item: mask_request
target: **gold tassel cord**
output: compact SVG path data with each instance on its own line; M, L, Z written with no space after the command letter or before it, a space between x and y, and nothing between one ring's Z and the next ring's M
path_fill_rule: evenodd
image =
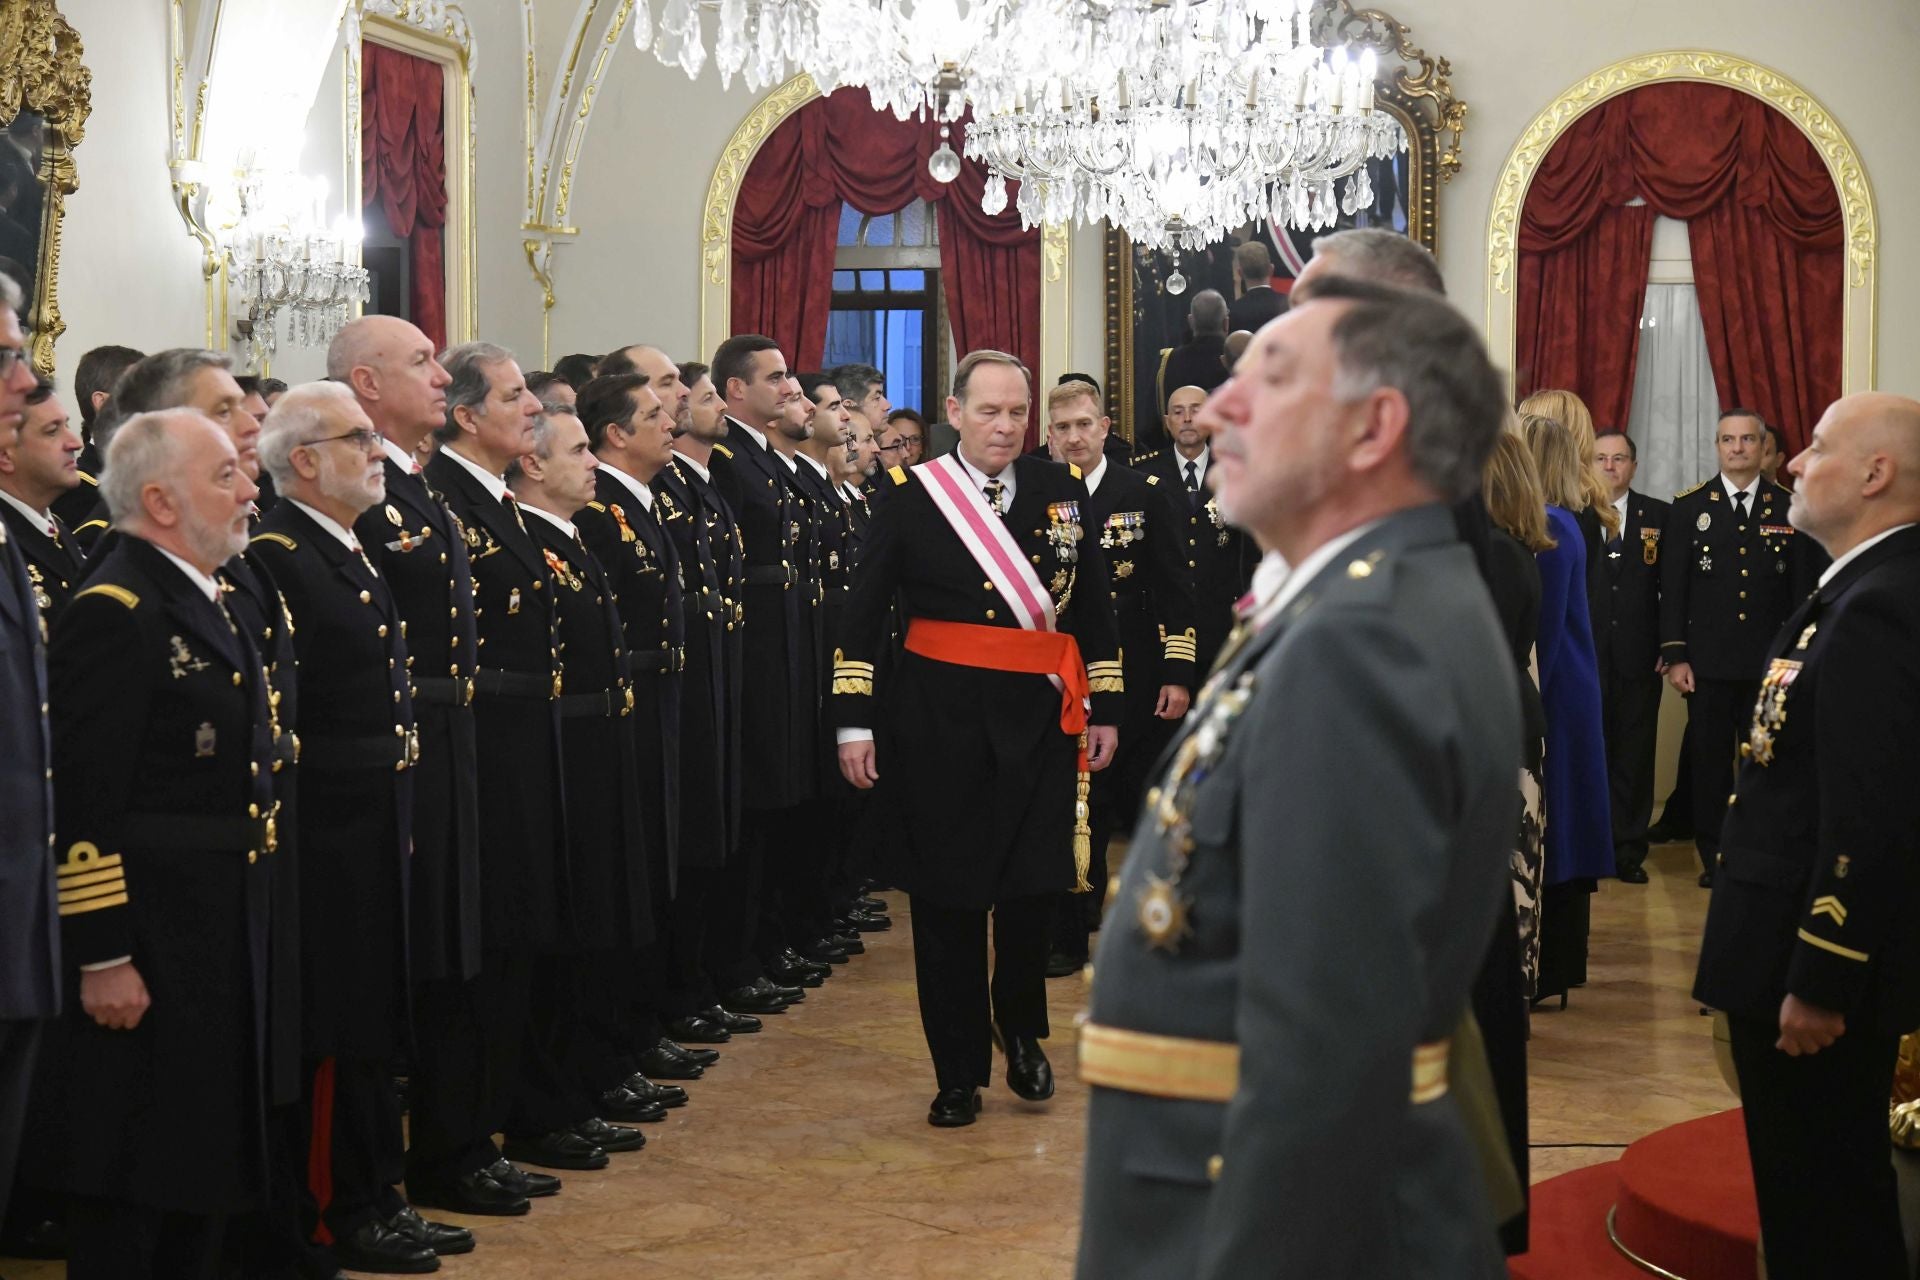
M1073 850L1076 878L1073 893L1086 893L1091 891L1089 877L1091 858L1091 837L1089 800L1090 786L1090 773L1083 767L1077 774ZM1084 765L1088 741L1087 735L1083 730L1079 739L1079 758Z

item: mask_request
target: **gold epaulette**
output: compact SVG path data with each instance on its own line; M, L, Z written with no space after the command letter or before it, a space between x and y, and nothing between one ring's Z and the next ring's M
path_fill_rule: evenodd
M1121 663L1117 660L1101 660L1087 664L1088 685L1090 693L1123 693L1125 689Z
M58 915L63 918L126 904L128 900L124 872L120 855L101 855L96 845L85 840L73 844L58 869Z
M75 599L93 595L100 595L115 600L130 610L138 608L139 600L137 594L123 587L103 583L86 587L75 595Z
M269 541L280 545L290 552L297 551L297 542L287 535L273 532L265 532L253 536L250 541L254 543Z
M1161 456L1164 450L1156 450L1145 454L1132 456L1129 461L1129 465L1135 466Z
M587 503L589 508L595 511L604 513L607 510L606 505L596 500Z
M734 456L731 450L723 444L715 443L712 450L731 460Z
M874 664L848 660L844 656L843 650L836 648L834 655L833 677L831 693L872 696L873 692Z
M79 470L77 473L81 481L89 485L98 486L97 478L83 470Z
M896 485L905 485L908 481L908 475L905 469L897 464L888 469L888 475Z
M1711 476L1708 480L1704 480L1691 487L1674 495L1674 501L1684 498L1701 489L1711 482L1713 478Z

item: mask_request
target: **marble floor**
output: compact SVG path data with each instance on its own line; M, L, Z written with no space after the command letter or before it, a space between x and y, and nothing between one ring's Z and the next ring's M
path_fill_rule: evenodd
M647 1130L650 1145L599 1173L565 1175L567 1190L520 1220L460 1219L480 1236L478 1252L445 1261L441 1274L463 1280L701 1276L709 1280L869 1276L1043 1279L1069 1276L1076 1236L1084 1094L1076 1078L1070 1027L1083 995L1077 978L1051 982L1059 1095L1046 1110L1016 1102L1002 1084L988 1091L981 1121L967 1130L934 1130L923 1121L933 1084L914 1002L908 913L895 894L895 928L868 938L869 951L761 1034L736 1038L705 1078L688 1086L693 1102ZM1656 1128L1733 1105L1713 1060L1710 1023L1687 996L1707 894L1695 886L1690 849L1674 846L1655 851L1650 886L1604 883L1594 906L1590 980L1566 1010L1535 1014L1531 1061L1534 1179L1615 1157L1618 1147ZM62 1274L55 1264L14 1263L2 1268L14 1280L42 1280Z

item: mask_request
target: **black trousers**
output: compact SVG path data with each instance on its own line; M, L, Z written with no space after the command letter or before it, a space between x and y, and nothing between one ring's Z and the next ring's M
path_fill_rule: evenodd
M559 1065L574 1088L582 1093L588 1105L593 1107L599 1095L619 1085L638 1069L637 1054L659 1038L657 1034L641 1043L641 1018L636 1014L643 961L632 947L586 951L572 958L575 1014L560 1027Z
M1758 680L1698 680L1688 703L1695 842L1705 868L1711 870L1720 847L1720 832L1733 784L1738 743L1746 739L1759 687Z
M742 809L739 846L725 868L724 891L711 897L706 946L706 968L715 987L722 992L749 985L765 974L754 946L761 914L769 849L778 849L789 810Z
M408 1185L437 1186L492 1163L500 1155L491 1135L503 1129L517 1083L526 1035L532 976L528 958L491 949L483 954L481 973L471 980L437 979L418 984L414 996L416 1056L409 1126L411 1144L405 1158Z
M391 1186L403 1177L402 1122L389 1061L379 1058L328 1057L309 1064L303 1084L301 1105L305 1122L305 1185L309 1218L302 1224L309 1238L323 1245L350 1233L375 1218L385 1218Z
M679 892L674 899L662 952L659 1009L661 1016L670 1019L686 1016L718 1003L718 995L704 968L707 938L719 896L725 892L725 868L682 866L679 870Z
M118 1200L76 1196L69 1205L70 1245L66 1273L69 1280L212 1280L221 1275L225 1215L197 1215L172 1212Z
M523 1025L523 1047L509 1093L511 1101L500 1127L501 1131L516 1138L535 1138L565 1129L594 1116L593 1095L566 1065L567 1043L582 1016L580 958L560 952L541 952L531 958L530 996Z
M764 969L786 947L798 948L825 936L831 930L832 914L828 900L832 816L830 804L816 797L781 812L778 835L766 832L764 887L754 949Z
M1603 729L1608 765L1611 819L1617 871L1643 866L1649 847L1647 832L1651 817L1657 726L1663 678L1653 670L1627 675L1612 668L1603 673L1602 699Z
M1046 1038L1049 1030L1044 976L1051 895L1035 895L999 902L990 912L994 959L989 982L987 945L988 911L940 906L918 895L911 898L915 969L920 1013L940 1089L979 1087L991 1083L992 1029L996 1023L1004 1035Z
M1775 1280L1845 1277L1849 1280L1904 1280L1908 1275L1887 1126L1887 1104L1899 1039L1867 1027L1852 1027L1833 1044L1811 1056L1792 1057L1774 1048L1779 1033L1776 1020L1730 1016L1731 1050L1742 1093L1745 1126L1756 1186L1767 1275Z
M0 1211L4 1211L10 1202L15 1168L21 1136L25 1127L28 1101L36 1057L43 1029L41 1020L0 1020Z

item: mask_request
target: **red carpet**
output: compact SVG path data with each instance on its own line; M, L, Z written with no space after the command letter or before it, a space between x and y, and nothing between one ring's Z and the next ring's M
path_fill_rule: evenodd
M1543 1182L1532 1189L1531 1251L1510 1261L1510 1274L1518 1280L1624 1280L1646 1274L1627 1260L1608 1237L1607 1218L1611 1208L1619 1244L1644 1261L1684 1280L1753 1280L1757 1275L1758 1214L1739 1109L1663 1129L1631 1145L1619 1161L1578 1170Z

